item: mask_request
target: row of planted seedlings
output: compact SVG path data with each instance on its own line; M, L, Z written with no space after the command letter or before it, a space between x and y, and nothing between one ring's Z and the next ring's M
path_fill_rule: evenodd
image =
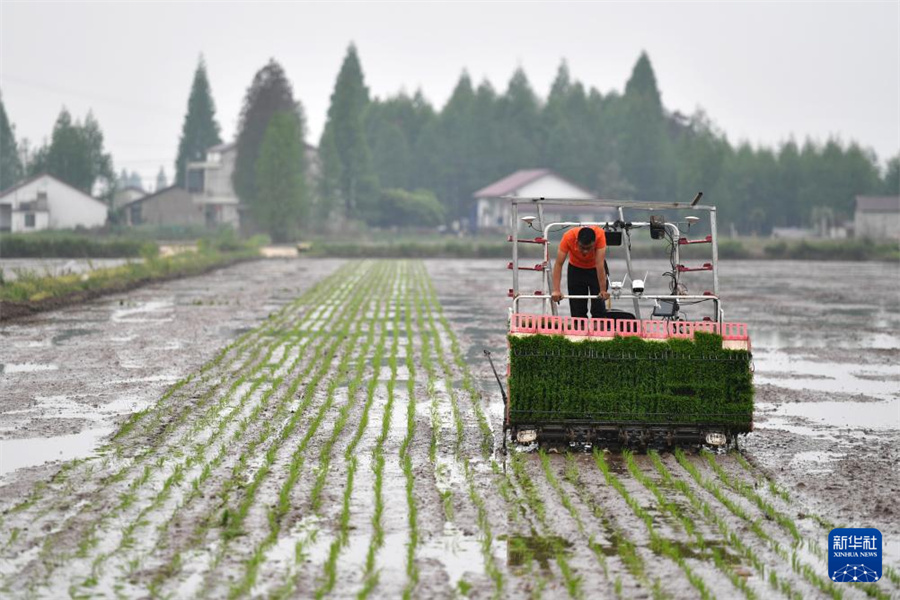
M224 439L213 459L200 470L191 482L189 494L179 504L177 509L158 527L160 534L150 553L157 556L164 549L171 533L197 525L198 514L208 509L199 499L210 496L204 486L210 478L221 479L221 473L231 469L232 473L248 468L248 464L255 466L257 461L270 459L270 455L261 451L257 454L251 451L235 452L235 447L248 439L258 442L247 430L260 420L265 413L283 414L285 404L293 402L301 383L309 376L324 357L324 349L321 344L321 334L314 331L317 324L323 321L312 321L296 332L297 339L303 339L302 350L290 359L291 354L286 352L281 359L281 364L269 363L271 368L277 369L271 375L271 385L265 390L261 402L254 407L253 411L243 417L233 434ZM222 524L226 526L224 538L228 540L241 534L238 522L247 514L245 505L234 511L226 507L222 512ZM202 556L214 567L220 560L228 543L221 545L217 554ZM346 318L346 311L337 313L327 312L321 315L326 322L336 313L339 318ZM166 575L168 569L163 569L154 580L153 586L159 585ZM174 556L174 566L179 567L183 554L178 550ZM338 293L332 306L339 306L339 299L346 300L349 296ZM232 490L233 480L226 480L225 489ZM202 526L194 532L206 530Z
M476 474L474 463L488 464L493 451L493 439L486 445L482 436L485 431L490 432L490 426L482 408L480 395L474 387L471 377L459 353L458 340L444 317L431 280L423 265L419 262L416 280L418 287L416 296L422 316L422 337L429 342L423 345L423 364L425 368L430 393L438 388L438 382L442 380L443 394L435 393L433 397L432 425L434 434L431 456L434 464L436 481L445 507L447 521L456 522L463 517L459 508L465 508L467 518L474 518L485 573L493 583L493 596L498 597L505 593L506 580L502 566L494 555L495 537L493 526L495 515L491 514L486 500L475 480ZM438 403L442 398L449 403L452 422L452 449L442 437L443 426ZM481 442L465 445L466 421L476 425ZM465 482L465 490L456 489L460 494L454 494L454 477ZM453 383L457 374L463 378L463 394ZM461 581L457 584L461 591L467 590L471 582ZM492 489L497 477L489 471L490 483L486 489ZM429 357L425 358L427 351L434 355L438 365ZM471 409L471 415L464 413L461 405Z
M315 311L310 311L300 320L271 336L276 340L266 351L262 359L246 372L239 374L226 393L202 418L197 418L172 454L180 460L171 470L160 487L150 488L151 496L138 502L133 495L126 495L121 503L141 509L113 531L122 533L117 547L95 556L87 584L93 584L98 578L99 572L107 558L111 557L123 575L130 576L141 567L145 556L165 545L168 536L163 535L175 519L181 518L186 508L201 495L203 485L228 454L231 443L240 437L266 407L276 390L281 378L273 371L274 361L297 352L292 367L296 366L308 346L308 338L301 337L300 328L306 325ZM157 536L142 534L142 529L154 525ZM218 452L211 455L210 450L217 448Z
M306 451L326 415L337 410L331 433L319 447L319 456L309 500L302 503L311 515L320 512L323 491L329 474L333 448L346 425L356 402L357 393L375 335L374 323L369 322L364 342L355 349L356 355L355 366L350 376L352 352L344 352L339 363L337 376L331 378L325 393L325 399L315 417L296 446L290 445L294 450L281 462L285 463L288 476L277 491L278 503L268 510L264 526L258 528L267 534L252 548L249 558L245 560L243 576L231 587L229 595L235 597L250 593L269 549L278 542L288 516L292 510L297 513L298 500L293 496L297 484L301 479L307 456ZM366 319L358 318L353 333L353 339L358 341L363 334L362 328ZM379 314L383 300L383 292L376 290L372 296L376 303L375 314ZM348 384L347 398L342 402L338 397L338 390L344 383ZM290 541L290 535L285 535L285 542ZM362 307L368 309L368 304Z
M597 468L602 472L607 485L616 490L635 516L642 522L650 538L650 548L654 554L670 560L678 566L698 595L705 600L715 596L709 588L709 582L688 562L680 545L660 533L654 522L653 516L626 487L618 476L614 473L602 451L595 449L593 455ZM626 461L632 458L627 451L623 451L623 457Z
M184 450L174 450L173 454L182 461L175 465L168 476L137 515L120 528L122 535L118 550L125 550L115 559L123 572L118 574L120 579L125 579L161 553L170 538L169 530L190 511L192 503L205 493L203 485L225 458L231 455L231 446L242 437L268 405L282 378L273 374L271 360L277 349L282 349L280 356L288 355L301 339L301 328L309 323L308 318L315 313L311 310L302 319L274 335L275 341L249 372L240 373L226 395L218 401L217 409L195 418L191 429L192 433L202 432L195 444L183 439ZM135 527L144 527L152 523L155 527L151 535L141 535L136 538L141 542L135 547ZM96 579L98 567L106 555L102 553L94 559L91 578ZM294 367L303 356L299 350L294 361ZM124 586L127 582L120 581L117 585ZM212 456L209 450L218 450ZM304 350L309 344L303 343Z
M705 450L701 455L715 478L704 479L699 470L682 455L680 461L687 470L689 464L694 469L689 471L694 479L712 492L717 491L720 495L733 494L762 513L766 521L775 525L785 534L790 535L787 544L780 543L776 538L775 533L760 526L752 529L762 541L766 541L784 563L790 563L792 571L820 593L836 599L843 598L845 590L856 587L872 598L889 598L890 594L881 586L875 583L862 583L838 585L822 574L820 565L828 563L825 552L814 539L803 536L794 518L787 512L776 508L773 502L784 501L787 494L772 483L768 489L774 494L769 499L759 492L754 484L746 482L737 474L729 474L722 466L717 456ZM827 522L818 517L819 525L827 526ZM825 535L828 531L816 532ZM731 507L738 507L733 501Z
M378 296L370 319L360 319L360 325L365 320L367 327L367 336L347 386L347 400L339 409L331 433L320 447L318 466L310 476L314 476L309 497L301 503L306 509L306 514L299 514L295 520L299 523L312 518L317 522L325 523L322 514L324 508L322 495L326 487L341 489L335 482L328 480L334 451L360 399L367 363L371 362L372 371L356 433L343 455L348 471L347 480L342 492L342 509L337 528L336 540L332 544L324 568L326 573L324 585L313 577L304 577L303 570L310 541L314 541L319 545L325 545L327 534L323 529L315 528L315 537L320 539L312 540L305 530L301 536L286 536L285 543L294 545L294 562L275 575L275 597L288 597L298 593L309 596L316 592L318 596L325 585L333 585L336 577L336 553L349 533L350 507L349 503L358 462L354 453L357 445L369 422L369 414L374 398L385 345L385 328L381 326L376 345L375 340L382 313L390 296L390 288L398 275L395 267L390 277L384 279L384 288Z
M544 497L537 492L537 486L525 470L526 457L515 454L510 458L509 465L501 465L494 456L494 433L481 402L481 396L466 363L457 338L443 313L430 280L425 277L426 297L435 346L452 404L457 407L460 396L466 399L477 429L472 432L478 438L479 453L470 453L463 468L470 500L477 507L486 571L495 582L495 593L499 596L506 588L504 573L493 554L493 536L491 532L491 520L484 497L478 492L471 460L475 456L490 463L490 473L506 508L507 532L504 536L511 567L524 567L510 572L525 579L522 589L535 596L540 596L549 584L546 576L553 576L548 570L535 568L536 563L546 563L544 554L549 554L558 566L565 589L574 597L583 597L585 593L581 577L570 564L565 542L553 533L544 506ZM465 424L460 416L462 412L457 408L453 413L457 436L455 442L457 453L462 444ZM453 386L454 366L461 380L462 395ZM604 559L596 554L597 546L589 542L598 563L597 568L603 569ZM442 350L442 338L447 340L451 357L449 361ZM526 531L527 535L514 534L513 531ZM441 325L442 330L438 331L436 323Z
M756 491L763 490L762 495L767 495L771 502L782 505L785 511L797 510L792 497L786 489L778 484L770 477L749 463L747 459L738 451L732 451L729 456L735 460L752 480L751 484ZM805 510L801 510L801 518L811 519L820 529L814 533L821 535L826 534L836 527L849 527L849 525L838 525L819 515ZM891 565L884 565L883 570L888 582L896 589L900 588L900 572ZM827 558L824 551L814 538L808 537L804 539L806 546L812 551L819 560L826 561ZM847 584L856 587L862 587L870 597L876 595L876 589L884 591L882 588L865 584Z
M744 523L730 524L731 520L718 509L716 501L728 508L730 514L744 511L717 490L711 495L702 486L698 491L688 482L672 473L658 453L651 452L650 457L654 467L661 478L663 487L672 492L678 493L688 501L695 513L700 515L704 522L715 528L733 551L738 552L745 563L752 566L758 577L767 582L771 589L767 592L758 591L758 596L763 597L773 594L778 594L793 600L798 600L804 596L796 587L792 579L778 569L780 558L776 558L774 563L767 562L766 552L759 551L741 534L745 528ZM759 522L755 521L750 524L750 528L761 528Z
M390 376L386 386L387 399L382 414L381 426L373 448L371 464L374 483L373 490L371 525L372 531L366 554L363 576L363 584L357 595L360 599L369 597L379 582L379 571L376 567L377 556L384 546L385 534L385 500L384 495L386 459L385 454L386 441L390 430L396 396L395 391L398 369L397 358L399 339L399 307L394 310L390 355L388 360ZM393 298L401 297L394 289Z
M224 457L230 455L229 447L235 440L240 438L271 399L276 387L272 385L277 378L272 377L270 359L274 350L270 347L262 361L249 372L240 374L238 385L232 385L226 397L228 401L220 400L220 407L228 408L225 412L219 411L194 420L194 429L204 429L205 443L184 446L193 452L175 450L174 455L184 458L191 469L175 468L154 500L154 506L163 508L168 517L154 516L156 536L139 536L140 548L129 548L129 553L138 556L128 559L129 572L141 568L147 558L159 555L169 539L166 533L173 521L182 520L190 510L192 501L201 496L201 484L207 480ZM278 334L277 338L289 337L296 341L300 339L299 334L301 323ZM174 499L167 498L171 490L176 493ZM213 456L208 452L216 448L219 452ZM280 348L285 344L276 343L273 347ZM164 506L160 503L161 496L166 502ZM123 531L128 532L133 522Z
M41 516L64 510L72 495L65 492L71 481L78 480L81 494L92 499L83 502L64 519L56 531L45 536L35 564L27 570L34 578L18 579L25 585L46 584L57 567L68 566L73 558L85 558L98 543L97 534L102 525L118 514L118 509L109 510L109 504L118 501L117 508L121 510L135 504L136 494L149 484L157 488L170 479L162 474L178 470L169 465L183 458L183 450L198 433L198 421L208 422L221 412L237 386L233 382L241 378L248 368L259 368L262 351L267 348L271 351L284 341L272 334L276 329L296 320L296 311L315 300L326 285L318 285L305 295L273 316L262 326L241 336L202 368L199 375L189 376L173 385L158 403L128 420L114 437L103 461L84 461L87 467L78 472L67 464L58 477L66 483L60 492L46 493L39 504L33 496L13 511L27 518L34 509ZM58 542L76 539L75 546ZM199 411L203 411L204 419L196 419Z
M735 589L729 591L729 596L736 594L738 590L749 600L755 600L758 596L757 591L750 585L745 577L734 568L729 554L720 547L723 541L727 543L727 538L721 538L717 535L715 540L708 540L698 522L695 514L686 511L661 489L659 482L649 474L640 468L631 452L624 450L623 455L628 472L652 495L660 512L669 515L688 537L687 548L699 558L707 560L711 559L717 570L727 578ZM680 546L664 542L657 542L652 546L662 549L662 553L674 559L685 571L692 583L697 587L702 579L695 575L695 583ZM652 519L648 521L645 513L641 516L648 528L652 528ZM651 533L657 539L658 535ZM704 591L699 590L702 596ZM628 502L631 507L633 502Z
M345 302L339 302L339 316L328 321L324 326L306 334L314 336L312 357L301 362L274 388L281 391L268 409L256 419L241 440L234 440L227 451L227 462L220 467L220 474L212 480L213 489L202 496L206 500L175 528L183 532L178 544L169 549L167 560L158 567L150 588L151 592L197 593L191 586L196 582L208 592L223 581L217 574L223 569L222 560L247 546L247 538L258 534L260 521L247 522L248 516L257 503L261 486L291 468L280 463L276 466L280 449L295 450L290 442L310 429L317 430L327 412L324 386L328 376L337 377L346 366L334 361L338 355L351 354L358 338L358 330L351 335L352 326L357 323L367 294L376 286L381 270L365 267L361 280L348 286L353 291ZM299 465L294 455L291 461L295 470ZM201 578L190 579L192 573L201 573ZM191 567L182 573L184 564ZM240 537L240 544L233 543Z
M389 296L395 301L385 303L387 309L393 305L392 317L376 318L369 327L374 327L376 321L383 324L372 362L373 375L369 379L365 401L358 417L358 425L343 454L343 466L347 474L342 487L330 485L344 491L333 531L318 531L325 539L313 541L312 547L327 548L324 565L311 564L316 571L321 565L322 573L305 573L301 563L310 549L308 535L298 539L295 555L297 564L288 567L273 595L278 598L300 593L321 597L334 591L337 584L345 591L358 586L357 597L364 597L374 592L379 584L377 557L385 541L384 500L385 467L393 457L388 453L386 444L391 424L398 372L399 327L401 307L405 309L404 320L406 327L406 363L410 373L406 386L410 393L408 402L406 435L398 450L399 467L403 470L406 483L408 536L404 595L411 595L418 577L415 555L417 540L416 506L412 482L412 462L407 450L413 433L415 412L414 393L413 339L411 330L408 268L406 263L399 263L400 273ZM372 442L371 457L367 456L371 471L373 501L361 497L368 489L357 490L355 485L360 464L359 451L369 454L367 446L360 447L369 425L372 410L376 405L376 393L381 384L379 378L386 353L386 328L391 321L391 343L387 359L390 375L385 385L386 396L377 437ZM361 382L363 364L358 365L355 379L350 381L348 407L343 408L331 435L323 446L320 455L320 466L313 486L309 505L315 516L321 518L321 492L326 486L327 465L331 463L331 450L341 434L347 416L356 402L355 396ZM342 554L351 543L358 543L368 537L364 561L358 574L363 579L354 582L355 566L345 566L338 574ZM368 519L369 528L360 527L361 518ZM365 510L353 512L354 506ZM351 527L357 532L351 537ZM360 533L369 530L370 536ZM371 506L371 514L366 514Z
M784 594L791 597L805 597L812 594L838 598L843 597L843 591L819 575L814 568L798 560L797 550L802 544L802 538L795 528L783 521L790 539L785 543L779 540L779 532L782 527L774 528L768 523L772 516L763 508L761 517L750 501L721 484L716 478L705 475L697 465L682 450L676 450L675 459L698 487L710 495L734 517L752 532L755 538L765 546L774 556L770 564L782 567L782 573L770 570L769 581L771 587L777 587ZM793 577L793 585L776 579L783 574L788 565L800 578ZM806 585L810 587L804 591L797 589Z

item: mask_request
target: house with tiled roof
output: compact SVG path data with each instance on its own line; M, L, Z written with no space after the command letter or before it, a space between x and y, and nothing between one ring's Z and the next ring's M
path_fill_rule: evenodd
M503 198L512 197L534 197L576 199L590 199L596 197L591 192L569 181L547 168L519 170L477 191L472 195L476 199L474 221L478 230L505 229L510 226L510 203ZM564 216L565 220L587 221L600 220L601 215L581 207L553 206L554 211L545 215L548 220L561 220ZM603 215L605 219L606 212L604 208Z

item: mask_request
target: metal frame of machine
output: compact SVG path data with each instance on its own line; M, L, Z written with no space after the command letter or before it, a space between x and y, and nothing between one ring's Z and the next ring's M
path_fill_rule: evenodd
M616 336L639 336L644 339L692 338L695 330L722 334L724 348L750 350L750 341L746 324L725 322L719 294L718 266L718 245L715 207L698 204L702 193L689 203L652 203L631 201L506 197L511 204L511 231L507 241L512 242L512 286L508 294L512 299L509 315L509 333L513 336L542 334L561 335L573 340L612 338ZM557 305L551 300L552 282L552 260L549 237L550 233L571 227L595 225L622 235L627 274L632 283L631 294L624 291L625 278L620 282L610 281L609 289L612 301L631 300L634 318L604 319L580 319L558 315ZM555 419L551 413L537 423L510 420L510 399L504 394L505 409L504 430L511 432L511 439L522 444L537 442L669 446L686 442L722 446L732 442L740 431L714 422L703 424L680 423L670 415L660 415L660 423L632 423L615 419L614 415L586 414L583 419ZM632 231L650 228L655 238L663 234L670 244L670 294L644 294L644 280L635 277L631 252ZM545 222L544 207L554 205L616 210L619 219L603 222ZM711 315L699 320L680 320L678 309L670 316L645 318L642 310L648 303L658 308L661 302L669 302L673 306L710 303ZM711 271L713 289L700 294L685 294L681 279L681 275L695 271ZM697 268L681 265L681 245L710 244L712 259ZM519 261L519 243L543 244L543 262L532 266L520 266ZM665 222L657 215L648 220L627 221L630 212L647 214L655 211L688 211L692 213L683 221ZM521 293L520 271L534 271L541 273L541 288L530 293ZM690 239L681 233L701 221L697 214L707 216L710 234L701 239ZM535 214L522 217L521 221L541 234L533 239L519 238L520 206L531 208ZM540 306L533 312L522 312L526 303ZM590 300L593 296L563 296Z

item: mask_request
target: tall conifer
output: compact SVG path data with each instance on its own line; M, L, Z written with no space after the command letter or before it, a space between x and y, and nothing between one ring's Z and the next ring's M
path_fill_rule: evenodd
M275 113L270 119L260 149L256 167L256 195L252 209L258 224L267 230L276 242L289 241L304 224L309 211L309 200L305 179L303 134L304 126L301 116L295 111Z
M22 177L22 167L13 128L9 121L2 100L0 96L0 190L4 190L15 184Z
M221 143L220 128L215 118L215 108L207 75L205 61L201 56L195 72L188 103L188 109L184 120L175 167L175 173L176 185L185 186L185 166L189 162L202 160L205 156L207 149Z
M365 114L370 101L355 45L350 44L336 81L320 146L329 148L327 152L322 153L323 171L337 179L337 189L328 189L330 202L342 201L346 217L370 218L377 211L378 193L378 180L372 162L365 126Z
M271 58L268 63L256 73L244 99L237 139L237 154L232 180L236 193L243 202L249 205L253 204L257 195L256 166L260 153L260 149L271 119L278 112L291 112L299 117L301 110L298 103L294 100L292 88L281 65ZM297 130L301 135L303 128Z

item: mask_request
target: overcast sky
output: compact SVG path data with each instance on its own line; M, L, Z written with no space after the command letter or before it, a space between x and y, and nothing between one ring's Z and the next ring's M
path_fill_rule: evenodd
M791 136L823 141L832 135L872 148L882 161L900 151L900 1L879 2L580 2L361 3L103 2L18 3L0 0L0 91L17 135L38 144L47 138L63 104L78 118L92 108L100 123L117 169L136 170L147 180L163 165L170 178L193 73L201 52L205 57L224 139L234 137L243 96L255 72L272 56L282 63L307 114L310 143L318 144L338 69L350 41L357 43L367 84L373 95L382 97L419 88L437 107L444 104L465 67L476 81L486 78L501 92L517 66L523 67L538 95L545 97L562 58L567 60L573 77L602 92L622 89L642 49L649 53L667 109L690 113L701 106L730 139L774 146Z

